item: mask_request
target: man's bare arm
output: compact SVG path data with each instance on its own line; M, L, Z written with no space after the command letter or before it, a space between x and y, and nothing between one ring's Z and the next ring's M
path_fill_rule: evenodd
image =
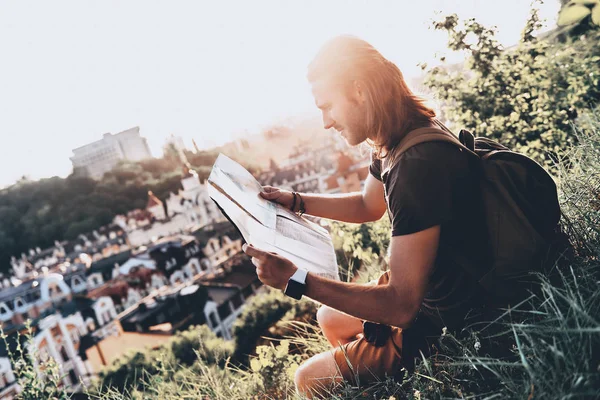
M373 221L380 219L386 211L386 205L384 195L383 184L378 180L369 174L365 182L365 186L362 192L357 192L345 194L300 194L305 203L306 214L339 221L355 223L361 223Z
M358 318L404 328L410 325L420 307L426 292L428 280L437 255L441 226L435 226L416 233L393 237L390 246L390 280L388 284L375 286L335 281L309 273L306 282L306 295L323 304ZM243 249L245 253L252 257L252 261L256 266L257 275L264 284L281 290L285 288L291 276L296 272L297 268L291 261L276 254L259 249L251 245L244 245Z
M391 275L390 282L386 285L374 286L340 282L331 280L309 273L307 277L307 296L326 305L358 318L404 328L408 327L419 310L425 294L429 277L436 258L440 232L440 227L436 226L420 232L408 235L393 237L391 243L390 267Z

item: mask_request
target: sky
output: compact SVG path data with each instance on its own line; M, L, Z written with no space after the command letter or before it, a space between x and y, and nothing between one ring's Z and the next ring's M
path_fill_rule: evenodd
M166 138L172 134L180 136L189 147L193 138L201 148L208 148L263 129L291 117L317 115L306 77L306 67L323 43L338 34L352 34L370 42L386 57L397 64L407 78L418 76L420 62L435 63L435 55L445 53L446 35L429 28L435 16L457 13L461 18L475 17L482 24L498 26L498 40L506 46L516 43L529 13L530 3L526 0L389 0L318 0L160 1L152 0L54 1L0 0L0 187L8 186L24 175L32 179L67 175L73 170L69 159L73 149L101 138L105 132L116 133L138 125L153 154L159 157ZM542 17L553 26L559 7L559 0L547 0L540 7ZM461 56L448 54L451 60L459 61Z

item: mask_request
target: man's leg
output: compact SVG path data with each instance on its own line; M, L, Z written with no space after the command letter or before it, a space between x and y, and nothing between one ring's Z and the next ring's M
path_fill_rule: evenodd
M311 399L316 395L320 397L325 398L343 379L335 360L332 351L321 353L312 357L301 365L296 371L295 376L295 383L297 392L301 395Z
M363 331L362 320L356 318L324 305L317 310L317 320L322 330L324 335L332 346L334 348L345 344L355 340L357 335Z
M366 341L363 336L343 346L314 356L300 366L296 372L295 379L296 388L299 393L310 398L316 395L325 397L335 389L338 384L345 380L354 385L360 385L390 376L397 376L401 366L402 329L392 328L391 335L381 347L377 347Z

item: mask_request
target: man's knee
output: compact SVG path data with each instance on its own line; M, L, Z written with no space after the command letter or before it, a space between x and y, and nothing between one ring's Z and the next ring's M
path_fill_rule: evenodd
M295 386L298 393L302 394L306 394L308 390L306 383L309 375L306 363L301 364L295 372L294 380Z
M329 393L342 379L338 368L335 363L332 353L326 352L314 356L299 366L295 373L294 380L297 392L305 397L312 398L316 395Z
M327 315L326 315L328 311L326 309L330 307L323 305L317 309L316 318L319 325L322 328L325 323L325 322Z
M322 329L325 327L331 326L336 314L340 312L328 306L322 305L317 311L316 317L319 325Z

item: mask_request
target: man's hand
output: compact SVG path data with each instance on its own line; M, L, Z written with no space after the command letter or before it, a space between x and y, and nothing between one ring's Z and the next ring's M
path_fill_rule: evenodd
M296 272L297 268L291 261L274 253L261 250L249 244L243 244L243 251L248 255L252 257L252 261L256 268L256 272L261 282L266 285L277 289L284 290L291 276Z
M262 192L260 192L260 196L265 199L272 201L279 204L288 209L291 209L293 202L293 196L292 192L270 186L264 186ZM299 199L297 199L296 208L299 206Z

